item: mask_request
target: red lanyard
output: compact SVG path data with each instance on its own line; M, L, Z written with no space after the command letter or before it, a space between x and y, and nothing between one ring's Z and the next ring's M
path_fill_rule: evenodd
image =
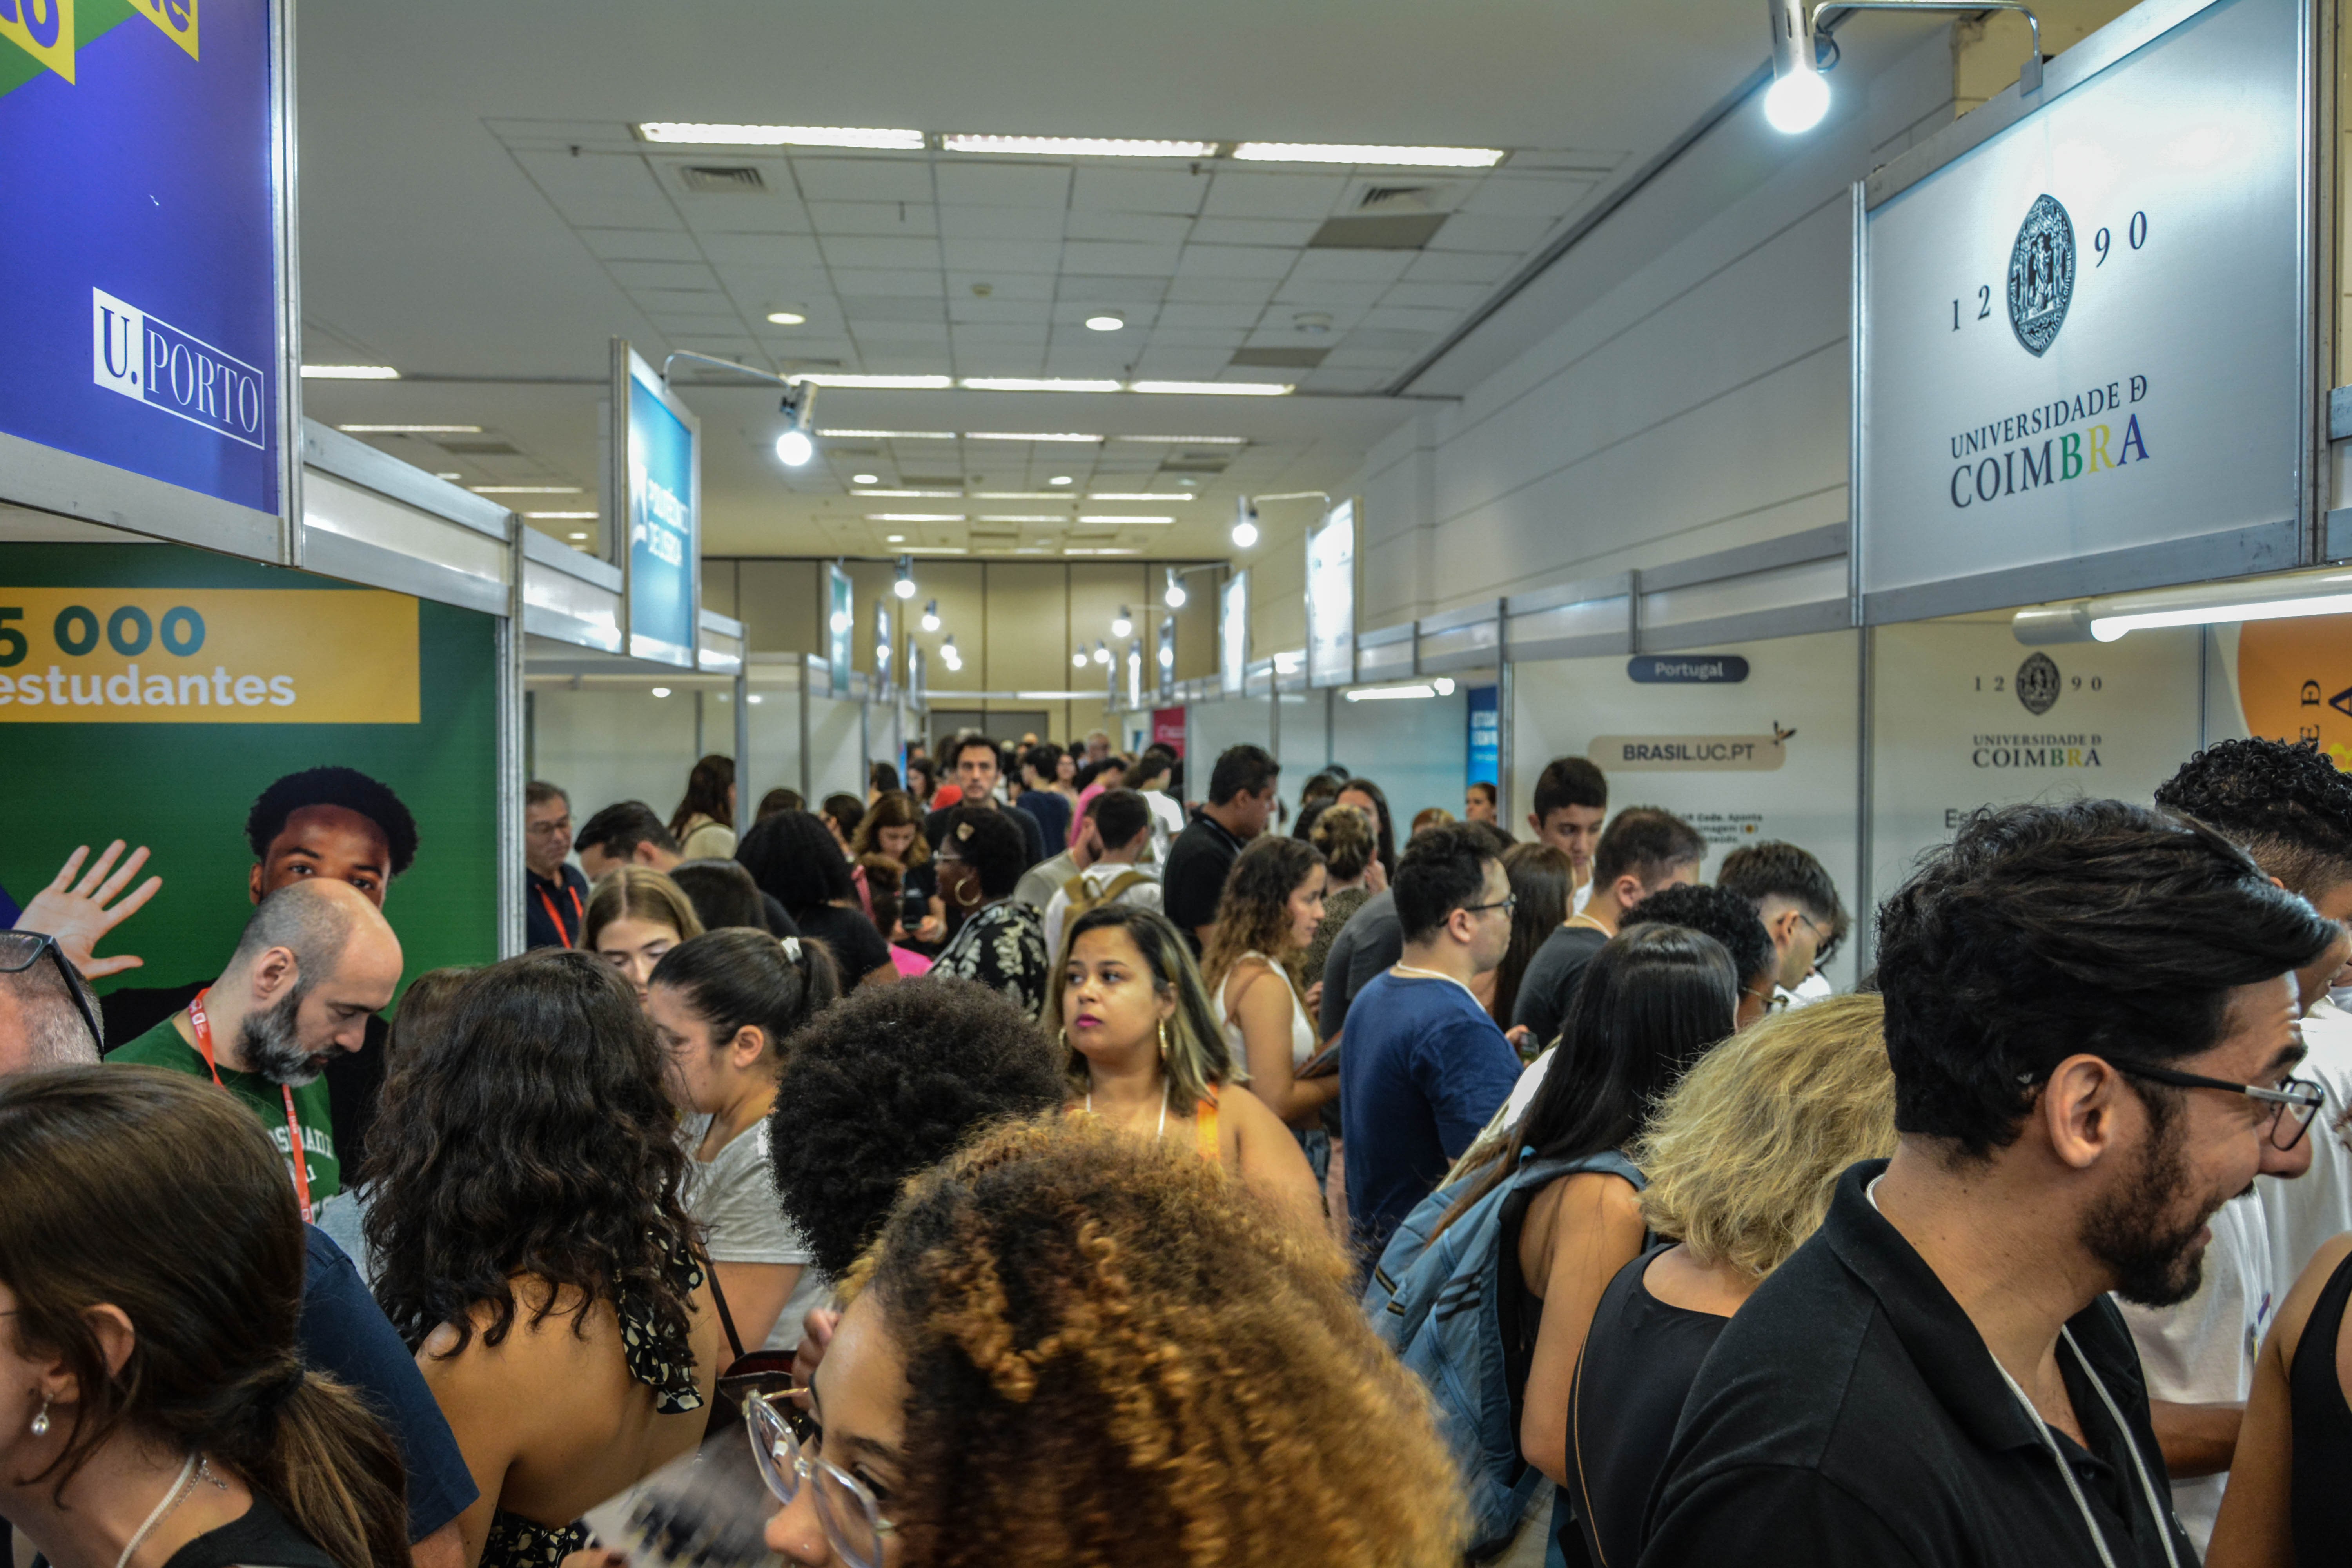
M534 886L534 890L544 907L562 945L567 950L574 946L568 929L561 918L557 906L543 888ZM564 889L569 896L574 910L575 918L584 924L584 912L576 889L567 883Z
M310 1193L305 1150L291 1088L280 1083L290 1142L292 1173L303 1221L311 1222L313 1210ZM203 1058L216 1086L225 1088L217 1069L213 1038L204 1002L209 992L208 986L193 999L187 1008L190 1024Z

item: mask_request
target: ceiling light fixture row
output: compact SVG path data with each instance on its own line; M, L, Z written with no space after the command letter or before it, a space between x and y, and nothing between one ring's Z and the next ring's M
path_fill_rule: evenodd
M1455 146L1285 142L1246 141L1009 135L927 132L914 129L655 121L633 124L633 133L648 143L704 146L811 147L895 152L938 151L984 155L1258 162L1399 167L1493 168L1508 156L1507 149Z
M795 382L819 386L872 390L1083 393L1106 394L1125 392L1150 395L1248 396L1258 397L1288 395L1296 391L1296 384L1256 382L1146 380L1125 382L1109 379L1013 377L957 377L942 374L870 374L849 373L802 372L790 376Z

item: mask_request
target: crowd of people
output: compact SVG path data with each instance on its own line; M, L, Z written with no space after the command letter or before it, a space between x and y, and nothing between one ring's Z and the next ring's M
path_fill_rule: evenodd
M57 1568L621 1568L583 1516L687 1456L743 1453L771 1491L765 1544L790 1563L841 1565L1971 1563L2300 1565L2345 1561L2329 1501L2352 1452L2352 782L2311 744L2226 740L2190 757L2148 804L2093 800L1979 810L1874 911L1874 964L1840 993L1824 975L1853 921L1819 858L1786 841L1717 848L1670 810L1609 804L1609 780L1578 756L1542 768L1522 827L1488 784L1409 814L1371 779L1326 767L1285 801L1279 760L1247 744L1212 759L1190 809L1177 755L964 734L815 804L778 789L741 813L730 760L701 758L673 812L617 801L576 823L564 788L534 782L525 795L525 952L491 965L409 973L385 898L416 854L416 826L390 789L343 768L289 774L255 803L249 918L203 980L121 986L150 851L77 852L0 941L0 1520Z

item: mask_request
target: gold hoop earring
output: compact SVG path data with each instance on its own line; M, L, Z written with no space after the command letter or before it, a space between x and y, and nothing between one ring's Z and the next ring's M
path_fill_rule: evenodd
M1163 1017L1158 1024L1158 1046L1160 1059L1163 1064L1168 1060L1170 1047L1167 1020Z

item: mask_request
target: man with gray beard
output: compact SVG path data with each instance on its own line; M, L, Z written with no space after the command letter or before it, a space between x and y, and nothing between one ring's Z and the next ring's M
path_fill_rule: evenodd
M361 1049L370 1018L393 999L404 963L398 941L375 905L359 889L341 880L317 878L289 884L261 900L223 974L177 1014L110 1054L108 1062L159 1067L210 1079L247 1103L286 1158L304 1218L311 1221L342 1189L327 1087L320 1077L333 1056Z

